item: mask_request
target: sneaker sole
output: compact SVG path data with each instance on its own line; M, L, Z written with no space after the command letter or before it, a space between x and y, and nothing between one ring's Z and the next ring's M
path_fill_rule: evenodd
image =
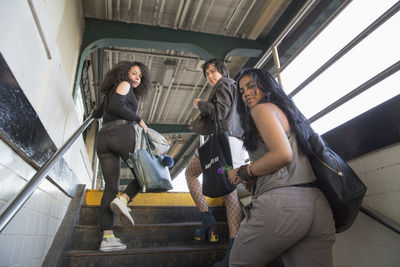
M132 226L134 226L134 222L133 219L129 213L128 211L127 215L120 207L117 203L113 202L111 202L110 207L113 212L119 216L122 214L123 215L132 223Z
M128 247L125 246L127 245L120 247L112 247L100 248L99 250L103 252L107 252L118 251L124 250Z

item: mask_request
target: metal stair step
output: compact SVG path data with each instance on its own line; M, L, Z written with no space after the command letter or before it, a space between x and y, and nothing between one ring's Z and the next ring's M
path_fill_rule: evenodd
M193 237L194 231L202 226L200 222L186 222L182 223L147 224L135 224L135 226L125 225L115 225L114 234L129 248L139 248L163 246L171 246L194 245L199 243ZM72 236L72 249L97 249L100 245L102 237L99 227L95 225L77 225ZM227 242L229 235L227 222L217 222L217 226L220 240L220 242Z
M134 220L138 224L161 223L190 222L201 221L200 214L197 208L192 206L130 206L131 211L130 213ZM98 224L98 219L100 207L98 206L94 206L82 205L80 212L79 224L84 225L94 225ZM226 221L226 214L224 206L213 206L209 208L217 221ZM123 216L120 221L116 216L115 224L126 224L130 221Z
M192 267L205 267L212 266L215 261L221 260L224 256L226 248L226 244L219 244L186 245L182 246L171 246L136 248L132 248L121 251L113 252L101 252L97 250L71 250L66 253L64 260L64 265L77 267L90 266L102 267L105 266L135 266L139 267L144 266L148 267L157 266Z

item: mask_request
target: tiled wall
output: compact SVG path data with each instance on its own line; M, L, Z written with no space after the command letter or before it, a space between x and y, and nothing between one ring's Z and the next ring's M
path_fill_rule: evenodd
M343 233L337 235L337 240L334 246L334 263L335 267L378 267L382 266L389 267L396 267L400 266L400 235L388 229L364 214L360 213L354 225L349 229ZM395 145L372 152L350 161L349 163L367 186L368 190L363 205L375 210L400 224L400 143Z
M13 219L0 234L0 266L41 266L45 256L58 229L65 214L71 199L63 193L51 183L45 179L32 195ZM0 141L0 209L2 209L7 202L20 191L23 186L29 181L36 171L9 148L4 142Z
M83 15L82 0L66 0L48 1L38 0L26 1L0 0L0 27L2 34L0 41L0 51L6 63L47 132L55 146L59 148L80 125L80 119L76 113L72 94L75 75L83 32ZM71 200L50 182L44 180L15 217L0 234L0 266L41 266L43 260L62 221ZM36 171L4 143L0 140L0 209L19 192ZM73 184L91 184L92 173L83 139L80 136L63 157L68 166L79 180Z

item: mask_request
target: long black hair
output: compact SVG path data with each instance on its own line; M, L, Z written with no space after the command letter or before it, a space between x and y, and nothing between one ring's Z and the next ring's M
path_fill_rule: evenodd
M258 88L266 93L266 96L259 101L259 103L265 103L269 102L275 104L283 111L287 118L293 135L294 133L299 146L302 152L307 155L311 154L311 149L307 139L311 132L313 131L309 122L299 110L293 101L284 91L279 83L274 78L274 77L265 70L255 69L244 69L237 77L237 106L240 117L240 124L244 130L243 141L244 139L244 147L250 151L254 151L256 147L258 131L254 122L251 116L250 109L246 106L241 97L239 82L243 76L248 75L252 78Z
M122 61L116 65L109 71L106 74L103 81L100 86L100 92L106 96L111 90L115 90L117 85L124 81L128 81L131 85L131 82L128 75L131 68L137 66L140 68L142 75L140 84L135 88L132 89L137 99L143 99L147 96L150 91L151 87L151 80L150 73L146 65L140 62L134 61L133 62L127 61Z

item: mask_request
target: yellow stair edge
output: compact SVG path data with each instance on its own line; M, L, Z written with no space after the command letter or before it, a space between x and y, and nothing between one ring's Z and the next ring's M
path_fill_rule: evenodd
M129 206L196 206L189 192L164 192L162 193L141 193L136 196L133 201L129 203ZM87 189L86 192L86 205L100 205L101 200L103 192L102 190ZM223 206L223 198L212 198L206 197L207 204L210 206Z

